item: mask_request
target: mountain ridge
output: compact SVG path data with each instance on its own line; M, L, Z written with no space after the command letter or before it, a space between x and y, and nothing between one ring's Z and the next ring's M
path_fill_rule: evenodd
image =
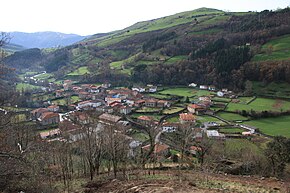
M26 48L48 48L62 46L67 46L80 41L84 39L89 36L82 36L75 34L64 34L66 33L48 31L38 32L29 33L27 32L20 32L14 31L16 32L9 32L9 33L11 37L10 43L20 45Z
M179 13L154 20L139 22L121 30L100 34L96 34L77 43L42 55L42 66L46 71L55 73L60 78L67 78L78 79L84 82L93 82L97 81L110 82L118 81L117 85L137 83L145 84L149 83L169 85L176 84L186 85L191 82L195 82L199 84L214 84L220 87L228 87L238 89L243 89L245 80L258 81L289 81L287 77L290 72L287 66L287 52L283 60L277 60L264 56L274 54L276 58L289 49L286 44L277 50L276 42L271 43L273 48L265 44L276 38L290 33L290 9L286 8L278 11L246 12L226 12L218 10L202 8L195 10ZM83 67L87 67L86 77L80 76L69 77L71 72ZM263 57L257 60L254 56L259 54ZM282 69L276 72L277 68L273 68L274 65ZM9 60L11 65L13 66L13 60ZM253 75L254 70L259 76ZM265 57L271 60L263 61ZM283 38L278 40L284 42ZM269 72L274 75L269 76Z

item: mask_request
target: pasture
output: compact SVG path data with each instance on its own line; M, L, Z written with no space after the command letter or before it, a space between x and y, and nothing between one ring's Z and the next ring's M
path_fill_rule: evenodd
M247 117L245 117L241 115L233 113L223 112L219 112L217 115L222 118L229 121L239 121L248 120Z
M31 90L40 89L41 87L40 86L36 86L31 84L23 83L18 83L16 86L16 90L21 92L23 90Z
M218 130L220 131L219 132L227 134L237 133L241 133L245 131L244 130L239 128L222 128Z
M235 112L244 110L247 111L252 111L250 110L259 111L272 111L281 112L290 110L290 102L285 100L277 99L261 98L257 98L249 104L233 103L234 102L229 103L226 110L229 111Z
M285 35L280 37L279 37L268 42L262 46L262 48L261 53L254 56L253 61L257 61L278 60L289 60L290 58L290 35Z
M280 135L290 138L290 116L279 116L281 117L266 118L255 120L250 121L246 122L246 125L248 125L256 127L263 133L271 136L275 136Z
M70 76L76 76L83 75L89 73L88 68L85 66L81 67L80 67L74 71L68 74Z

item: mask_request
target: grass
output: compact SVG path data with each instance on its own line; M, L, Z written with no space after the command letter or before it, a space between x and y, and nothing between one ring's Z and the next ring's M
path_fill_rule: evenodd
M263 133L271 136L275 136L280 135L290 138L290 116L280 116L282 117L267 118L259 119L246 122L247 125L253 126L259 128L259 130Z
M171 107L169 108L168 108L162 111L163 114L173 114L180 111L184 109L185 108L177 107Z
M224 149L227 156L232 158L241 159L241 153L247 151L251 151L256 153L254 154L258 154L257 155L262 153L261 149L255 144L252 142L246 139L227 139L225 142L225 144Z
M26 121L26 115L24 114L16 114L18 115L13 115L15 116L11 117L11 122L14 123L18 123Z
M226 110L234 112L239 111L246 110L244 111L249 111L253 110L258 111L275 111L277 112L290 110L290 102L285 100L274 99L262 98L258 98L249 104L248 105L239 103L229 103Z
M214 122L222 124L223 124L225 123L220 120L214 117L209 116L205 115L201 115L203 116L197 116L197 120L202 123L207 122Z
M67 99L63 98L63 99L52 100L51 102L55 104L56 105L67 105ZM77 96L71 96L71 101L69 102L74 103L81 101L79 97Z
M241 102L238 102L242 104L247 104L251 102L252 99L253 101L254 97L240 97L237 99Z
M80 67L74 71L68 74L70 76L78 76L86 74L89 74L88 67L84 66L82 67Z
M227 98L218 97L214 97L213 96L212 101L219 102L227 103L231 101L231 99Z
M74 103L81 101L81 99L77 96L71 96L71 102Z
M51 78L53 75L50 73L46 73L44 74L40 74L34 77L37 79L41 80L45 80Z
M201 8L203 9L199 9L191 11L181 13L148 21L139 22L129 27L119 31L114 32L106 36L100 37L93 37L88 39L88 41L95 41L97 46L99 47L103 47L111 45L119 42L123 40L136 34L141 33L158 30L176 26L187 23L196 22L194 21L195 17L199 22L202 22L212 18L214 16L218 16L223 14L223 12L218 10Z
M170 123L179 123L180 121L179 120L179 116L173 116L175 117L168 118L166 121Z
M143 142L149 139L149 136L144 133L140 132L136 132L130 136L136 140Z
M163 94L174 95L186 97L190 97L194 95L193 89L189 88L178 87L176 88L172 88L166 89L158 93Z
M201 96L207 96L215 94L216 93L206 90L194 90L193 93L196 99L197 98Z
M244 130L239 128L222 128L218 130L223 133L230 133L228 134L235 133L240 133L244 132Z
M154 93L155 94L150 93L151 94L147 94L150 96L158 99L169 99L172 97L165 95L160 94L156 94Z
M237 121L248 120L247 118L238 114L232 113L223 112L219 112L217 115L222 118L229 121Z
M259 61L278 60L286 60L290 59L290 35L285 35L280 37L279 37L268 42L262 46L262 48L261 53L254 56L253 61ZM271 50L273 51L268 51Z
M109 36L111 37L107 37L107 39L105 39L102 41L98 43L97 42L97 46L102 47L104 47L115 44L127 38L129 36Z
M42 87L38 86L37 86L25 83L19 83L16 85L16 89L17 91L28 90L32 90L39 89Z

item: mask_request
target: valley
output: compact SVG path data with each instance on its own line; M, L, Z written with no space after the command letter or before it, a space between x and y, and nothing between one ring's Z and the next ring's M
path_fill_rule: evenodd
M266 10L261 12L228 12L215 9L201 8L195 10L137 23L124 29L102 34L96 34L64 47L26 49L22 51L7 50L0 68L0 87L2 91L0 95L0 170L6 178L0 179L0 190L35 192L40 190L44 192L222 192L289 192L290 166L290 65L289 61L290 8L273 11Z

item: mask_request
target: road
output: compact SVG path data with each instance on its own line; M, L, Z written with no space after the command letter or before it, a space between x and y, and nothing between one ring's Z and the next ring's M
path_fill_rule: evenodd
M5 109L0 108L0 111L3 111L5 115L8 113Z
M35 81L37 81L39 80L35 78L39 76L47 73L48 72L44 71L42 73L34 75L35 76L33 76L29 78Z

